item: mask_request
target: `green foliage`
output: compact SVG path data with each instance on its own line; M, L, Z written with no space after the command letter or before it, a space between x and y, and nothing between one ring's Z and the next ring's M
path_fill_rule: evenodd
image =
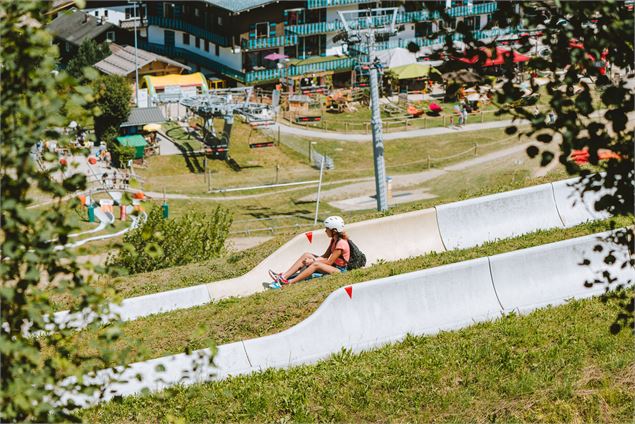
M531 137L540 142L527 150L531 157L539 156L544 167L556 159L565 166L569 174L581 177L582 184L581 193L596 192L602 189L614 190L613 194L604 196L594 205L597 210L607 211L616 216L627 216L633 212L635 180L634 132L627 127L628 116L633 110L635 73L633 43L635 37L633 12L624 1L559 2L500 2L486 29L515 27L540 28L540 34L520 38L520 52L530 54L535 50L534 43L539 43L546 48L547 55L533 58L527 66L549 79L546 88L549 98L549 111L556 119L552 122L545 112L537 112L525 98L538 95L540 88L534 76L529 77L529 96L517 82L518 69L509 57L503 66L502 83L497 90L496 101L502 106L501 113L531 122L530 127L517 135ZM474 65L474 72L482 74L484 70L480 65L487 57L482 47L496 48L496 39L488 44L474 39L471 29L461 24L456 30L446 28L431 36L446 36L446 54L480 55L479 62ZM613 329L634 328L635 294L631 291L627 299L621 299L625 313L619 314ZM581 166L571 159L572 150L588 149L590 166ZM635 238L632 227L617 234L613 240L631 247ZM465 37L466 53L457 53L452 40L455 31ZM541 145L553 142L559 140L560 155L554 155L550 149ZM601 149L608 149L618 155L607 160L600 160ZM451 19L441 7L439 11L445 20ZM611 276L607 274L604 282L608 282Z
M0 148L1 168L2 258L0 265L2 320L0 335L0 350L2 377L0 381L0 421L61 421L70 419L74 405L64 405L59 393L53 390L61 379L93 369L99 369L119 363L128 352L114 352L109 346L118 336L117 323L113 321L111 330L96 339L91 352L79 354L74 344L69 342L74 331L48 321L54 311L51 298L55 294L67 294L78 300L71 312L90 311L101 314L107 312L103 290L93 288L89 283L91 279L76 262L73 255L64 250L55 250L55 244L65 244L74 228L72 215L62 206L64 195L85 187L85 176L78 174L60 180L61 166L54 155L44 154L45 171L36 166L29 152L38 140L60 140L60 135L56 128L65 128L70 120L80 120L93 96L90 87L80 85L64 72L54 73L59 51L52 44L52 38L43 28L49 1L0 1L1 113L0 119L1 143ZM52 199L54 204L46 208L28 208L32 203L33 188ZM66 388L90 393L100 388L79 380ZM105 273L103 268L92 269L94 275ZM44 345L48 350L45 360L43 354ZM28 333L41 334L36 338Z
M510 315L493 322L484 322L459 331L443 332L433 336L408 336L401 342L357 355L345 350L316 365L296 367L288 370L272 370L215 382L184 387L178 386L152 395L130 397L81 412L85 422L157 422L174 415L186 422L476 422L631 422L634 398L633 381L633 335L626 331L615 337L605 331L618 309L614 302L604 305L596 298L536 311L527 316ZM236 299L229 299L215 306L215 311L235 305ZM263 326L271 321L270 314L253 317ZM241 330L244 324L231 323L224 327ZM202 315L199 321L214 322L208 315ZM284 308L277 306L275 310L285 315Z
M98 44L94 39L88 39L83 41L74 57L69 60L65 70L72 76L81 81L84 77L84 73L83 71L85 67L89 67L100 61L111 54L110 50L107 44L105 43Z
M155 207L149 212L146 222L138 228L126 234L124 238L124 247L109 261L111 265L124 268L131 273L147 272L205 260L220 256L232 221L231 216L225 208L217 207L211 215L198 212L190 212L177 219L163 219L161 208Z
M136 151L134 147L130 146L123 146L118 143L111 143L109 150L111 152L113 165L119 168L123 168L127 166L128 161L134 159Z
M128 118L130 111L130 104L132 93L132 89L127 79L117 75L106 75L101 77L94 83L94 87L96 98L95 104L99 109L101 114L95 117L94 121L95 133L98 140L109 141L104 139L105 136L111 137L111 134L119 134L119 127Z

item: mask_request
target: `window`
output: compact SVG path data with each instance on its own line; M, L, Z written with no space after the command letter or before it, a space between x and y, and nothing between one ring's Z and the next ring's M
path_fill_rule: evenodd
M194 15L195 17L199 17L200 16L200 12L198 8L195 7L194 10Z
M287 10L285 11L286 21L286 25L296 25L303 24L304 22L304 9L299 8L301 9L293 9Z
M195 46L196 48L200 48L200 39L199 37L195 37Z
M113 31L110 31L106 32L106 39L109 41L114 42L115 40L115 32Z
M204 43L204 49L206 52L209 51L209 44L210 44L208 40L205 40Z
M480 28L480 16L474 16L472 17L468 17L464 19L464 22L467 27L471 30L479 30Z
M108 17L108 11L106 8L104 11L104 16L107 17Z
M269 23L267 22L262 22L260 23L256 23L255 28L255 37L258 38L264 38L269 36Z
M217 18L217 22L218 26L223 26L223 20L221 16L218 16Z
M187 33L183 33L182 39L182 43L185 45L189 45L190 43L190 35Z
M96 10L95 9L94 14L97 18L99 16L99 12L100 11Z
M434 29L433 28L433 23L429 21L423 21L425 22L416 23L415 26L415 37L422 37L427 36L433 33Z
M71 51L71 46L69 42L65 42L65 50L67 53Z
M163 14L165 18L173 18L174 16L174 4L170 3L163 3Z
M215 55L218 56L219 56L220 52L219 46L217 43L215 46Z

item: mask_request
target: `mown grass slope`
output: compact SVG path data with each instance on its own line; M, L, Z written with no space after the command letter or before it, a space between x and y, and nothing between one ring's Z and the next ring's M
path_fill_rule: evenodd
M177 387L149 396L127 398L85 411L81 418L88 422L233 422L348 421L477 422L628 422L632 420L635 389L635 358L632 333L625 331L616 336L610 334L609 327L618 311L614 303L604 304L598 299L571 302L563 306L539 310L527 316L508 316L494 322L483 323L455 332L444 332L432 337L407 337L403 342L358 355L344 351L317 365L265 372L187 388Z

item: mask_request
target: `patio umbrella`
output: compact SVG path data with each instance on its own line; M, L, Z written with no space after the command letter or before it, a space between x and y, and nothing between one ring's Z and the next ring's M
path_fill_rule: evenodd
M530 61L530 57L522 54L516 51L512 51L497 47L494 52L490 49L484 47L480 49L486 54L486 58L481 66L486 67L501 65L505 63L506 57L512 54L512 61L515 63ZM457 58L458 61L471 65L474 65L478 63L480 58L478 54L471 57L465 57Z
M161 129L161 125L160 124L152 123L153 124L148 124L144 125L143 130L149 132L153 132L158 131Z
M432 66L419 63L414 63L391 68L390 69L393 75L399 80L406 79L422 78L423 77L429 76L430 73L438 73L438 71L434 68Z
M265 56L264 59L272 61L280 60L281 59L285 59L289 57L285 55L278 53L272 53L270 54Z

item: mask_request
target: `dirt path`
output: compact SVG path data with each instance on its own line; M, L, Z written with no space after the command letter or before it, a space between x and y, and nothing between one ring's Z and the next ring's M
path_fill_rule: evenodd
M393 192L401 189L420 184L441 176L449 172L458 171L480 165L524 151L532 142L527 142L497 151L478 157L441 168L437 168L410 174L396 175L392 177L392 186ZM374 177L370 177L361 182L352 184L332 189L322 191L320 199L328 201L339 200L359 196L372 196L375 192L375 186ZM299 199L301 201L316 201L316 194L311 194Z
M504 128L513 124L518 125L528 124L528 121L517 121L513 123L511 120L504 120L481 123L468 124L460 128L456 127L439 127L387 133L383 134L383 140L405 139L419 137L447 134L459 132L466 132L487 129ZM266 130L273 134L277 134L279 129L281 134L286 134L316 139L315 138L331 140L359 142L372 141L372 134L355 134L315 130L278 123Z

